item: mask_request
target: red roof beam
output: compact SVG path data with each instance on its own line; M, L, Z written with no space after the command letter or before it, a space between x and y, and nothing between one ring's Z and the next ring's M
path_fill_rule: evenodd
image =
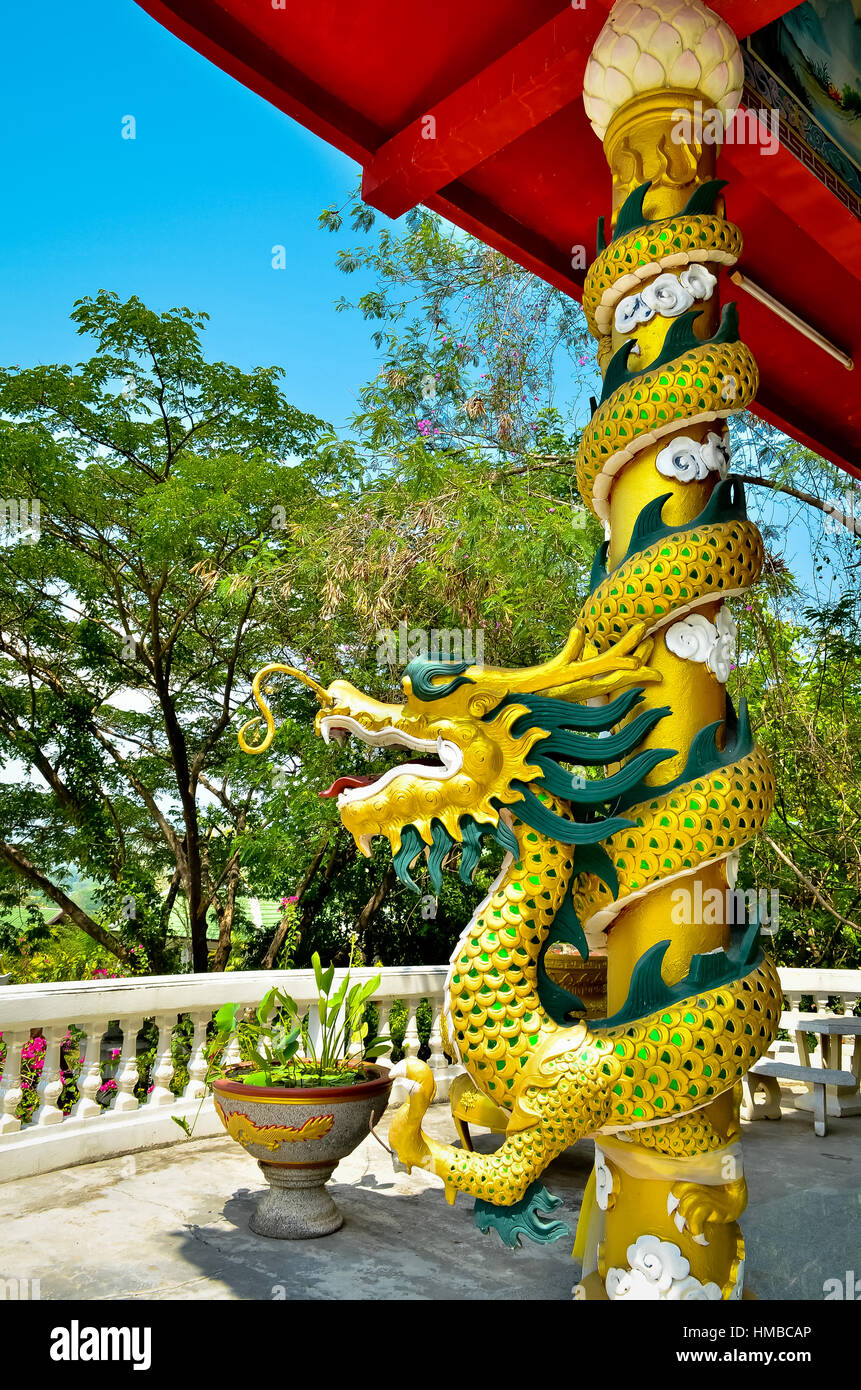
M394 218L416 205L420 204L580 96L584 70L596 33L586 10L570 7L553 18L387 141L366 165L361 193L365 201Z

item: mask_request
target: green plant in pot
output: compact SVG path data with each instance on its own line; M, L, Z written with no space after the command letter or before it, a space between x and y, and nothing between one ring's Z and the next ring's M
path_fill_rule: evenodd
M392 1084L387 1068L373 1061L391 1046L388 1037L368 1038L364 1015L366 1004L379 986L381 976L352 985L349 972L333 991L334 967L323 970L316 952L312 960L318 992L319 1030L313 1026L310 1015L302 1016L294 1000L278 987L270 990L250 1019L241 1005L227 1004L216 1015L217 1034L212 1051L218 1057L234 1042L241 1062L217 1066L213 1087L216 1110L229 1134L255 1159L269 1184L249 1225L259 1235L296 1240L328 1234L342 1226L344 1220L325 1186L338 1162L351 1153L385 1112Z

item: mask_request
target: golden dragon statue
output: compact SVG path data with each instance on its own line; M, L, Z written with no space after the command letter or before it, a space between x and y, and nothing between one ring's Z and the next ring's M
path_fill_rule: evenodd
M277 670L291 671L315 689L321 706L315 727L325 740L353 738L404 757L379 774L341 777L323 795L337 796L341 820L365 855L374 836L388 837L399 878L415 888L410 868L423 855L436 890L457 846L461 877L470 881L487 835L506 852L499 876L453 949L444 1009L450 1046L476 1088L504 1116L505 1136L495 1152L470 1152L424 1133L421 1123L435 1092L431 1070L415 1058L405 1064L410 1096L393 1117L389 1139L402 1164L439 1175L451 1202L460 1191L476 1197L476 1224L504 1235L557 1238L560 1226L538 1218L554 1205L537 1181L549 1164L579 1139L594 1137L597 1157L574 1248L584 1263L578 1297L740 1297L744 1247L736 1221L747 1199L737 1143L739 1082L775 1039L782 1003L776 970L760 949L758 921L726 922L711 944L670 924L668 886L701 881L724 889L737 851L764 828L774 801L769 757L754 743L744 701L736 713L725 694L732 630L723 602L756 582L764 560L760 534L747 518L743 485L729 472L724 417L749 403L756 385L756 366L737 336L734 306L728 305L712 338L697 337L694 323L717 283L708 265L732 264L741 236L711 210L721 185L701 184L680 214L650 222L642 210L649 183L632 190L587 281L584 303L606 367L604 390L580 443L576 469L583 499L600 516L609 516L617 478L638 473L640 501L596 556L590 591L562 652L544 664L518 670L415 659L405 668L401 702L384 703L337 679L325 689L295 669L274 664L257 674L253 692L268 729L258 744L240 736L248 752L268 746L275 726L260 687ZM606 1019L571 1021L578 1002L551 981L545 953L562 941L620 962Z

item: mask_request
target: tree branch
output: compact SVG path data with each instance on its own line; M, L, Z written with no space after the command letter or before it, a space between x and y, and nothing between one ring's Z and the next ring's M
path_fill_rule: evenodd
M765 835L764 839L781 860L787 865L826 911L838 921L857 932L861 929L858 924L843 916L829 903L816 886L798 867L770 836Z
M0 839L0 857L19 875L54 901L76 925L98 943L125 963L130 963L131 957L126 947L102 927L71 899L63 890L53 883L35 867L20 848Z

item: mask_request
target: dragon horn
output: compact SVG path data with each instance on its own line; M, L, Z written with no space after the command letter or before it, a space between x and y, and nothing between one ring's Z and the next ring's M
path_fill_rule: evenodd
M261 713L245 723L238 733L238 741L243 753L258 754L266 750L271 744L275 730L275 722L270 710L261 692L261 683L274 673L283 673L294 677L314 691L319 703L323 707L334 704L334 698L317 682L304 672L295 667L278 663L271 663L261 668L254 678L252 688L253 697ZM246 731L261 723L261 719L266 723L266 733L259 743L251 744L247 741Z
M589 697L626 681L628 672L637 672L641 679L657 679L655 673L640 671L654 644L645 637L645 623L634 624L606 653L581 660L585 642L584 630L573 627L562 651L546 663L531 667L511 670L474 668L483 686L513 694L524 694L550 690L557 694L568 688Z

